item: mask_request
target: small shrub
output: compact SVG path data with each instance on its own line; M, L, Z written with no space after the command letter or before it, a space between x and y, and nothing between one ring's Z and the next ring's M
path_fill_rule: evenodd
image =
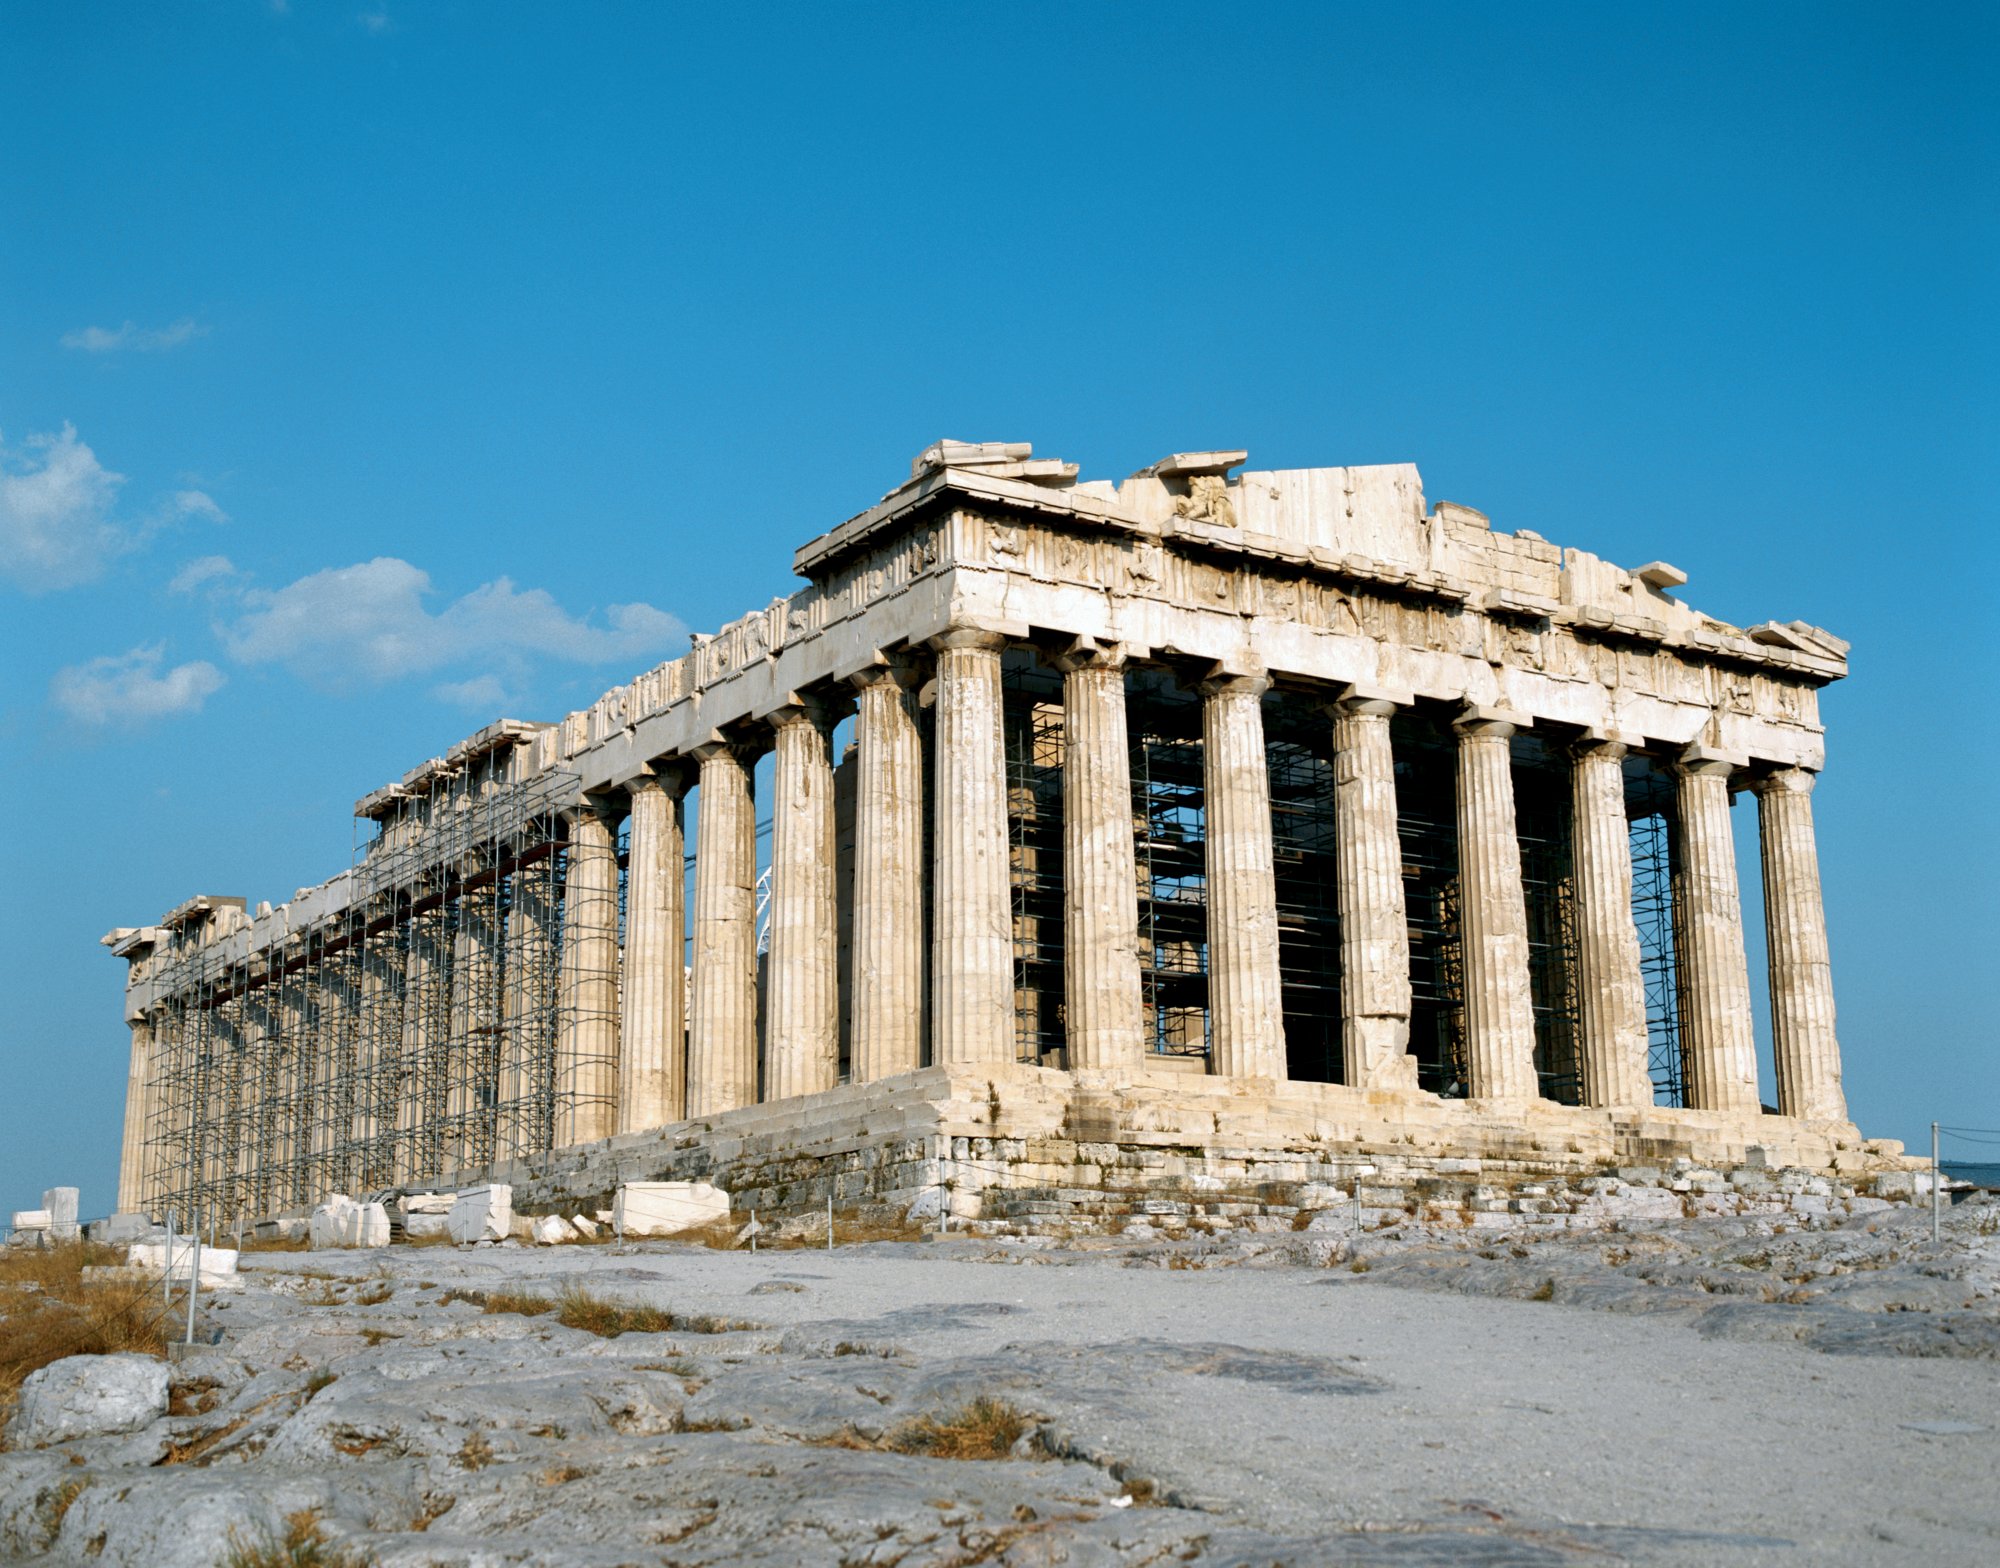
M354 1297L353 1304L359 1306L373 1306L388 1302L394 1296L394 1286L386 1281L380 1281Z
M1530 1295L1527 1299L1540 1302L1552 1301L1555 1294L1555 1283L1552 1278L1543 1281Z
M483 1433L475 1431L467 1435L457 1455L460 1464L468 1471L478 1471L494 1461L494 1451Z
M303 1402L308 1402L337 1379L337 1374L325 1368L321 1368L313 1373L305 1385Z

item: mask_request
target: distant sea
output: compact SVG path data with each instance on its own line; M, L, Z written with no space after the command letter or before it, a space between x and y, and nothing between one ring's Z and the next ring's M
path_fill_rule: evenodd
M2000 1163L1974 1163L1945 1160L1940 1165L1947 1176L1973 1183L1981 1188L2000 1190Z

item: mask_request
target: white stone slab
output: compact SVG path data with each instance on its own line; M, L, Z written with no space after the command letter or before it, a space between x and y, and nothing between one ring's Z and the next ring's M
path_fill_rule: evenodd
M449 1214L416 1213L405 1216L403 1229L406 1239L420 1239L449 1234Z
M72 1187L57 1187L44 1191L42 1207L50 1213L50 1230L55 1240L74 1240L79 1233L78 1226L79 1189Z
M729 1216L729 1198L726 1192L705 1182L666 1182L662 1183L630 1183L619 1187L615 1196L612 1225L622 1236L669 1235Z
M386 1208L381 1202L371 1202L356 1206L354 1246L366 1248L387 1247L391 1241L391 1224Z
M548 1215L534 1218L530 1227L532 1240L539 1245L553 1245L575 1241L577 1233L569 1221L558 1215Z
M462 1191L456 1196L447 1219L447 1231L455 1242L462 1245L488 1240L499 1241L509 1237L511 1226L511 1185L492 1184Z
M48 1231L52 1226L52 1216L48 1209L35 1209L37 1210L14 1211L12 1215L11 1227L15 1232L28 1231Z
M201 1245L199 1253L199 1285L202 1290L240 1288L239 1255L236 1250ZM158 1275L167 1267L168 1243L139 1242L128 1247L127 1266ZM192 1269L196 1245L194 1241L177 1237L172 1244L171 1277L174 1283L186 1284Z
M569 1222L579 1235L585 1237L593 1237L598 1234L599 1226L597 1222L586 1216L580 1214L571 1217Z

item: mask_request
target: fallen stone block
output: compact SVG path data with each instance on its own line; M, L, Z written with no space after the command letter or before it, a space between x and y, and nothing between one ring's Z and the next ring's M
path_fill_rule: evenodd
M156 1277L164 1271L170 1273L172 1282L185 1285L195 1267L196 1242L178 1237L172 1242L171 1269L168 1264L168 1244L164 1242L136 1242L128 1248L126 1267L144 1271ZM199 1288L203 1290L240 1289L239 1255L236 1250L199 1245Z
M458 1245L467 1245L486 1240L499 1241L509 1238L512 1223L511 1186L504 1184L492 1184L464 1190L458 1194L447 1216L447 1232Z
M18 1406L8 1428L8 1440L14 1448L31 1449L80 1438L137 1431L166 1414L169 1396L167 1364L144 1354L77 1355L59 1360L31 1374L22 1385Z
M377 1201L356 1205L354 1246L365 1248L387 1247L392 1237L390 1219L385 1206Z
M313 1249L341 1247L353 1244L345 1238L345 1220L348 1212L357 1206L345 1194L334 1194L324 1203L315 1207L308 1219L308 1236Z
M422 1239L449 1234L449 1214L417 1213L405 1217L403 1228L405 1237L409 1239Z
M577 1234L568 1220L556 1215L547 1215L533 1219L530 1226L531 1239L538 1245L553 1245L575 1241Z
M580 1214L571 1217L569 1222L579 1235L586 1238L594 1237L598 1234L599 1226L594 1220Z
M615 1194L612 1223L621 1236L669 1235L717 1220L726 1219L730 1211L729 1194L705 1182L662 1182L622 1184Z
M78 1217L79 1189L72 1187L57 1187L45 1191L42 1196L43 1207L50 1215L50 1234L56 1242L76 1240L79 1234Z
M156 1228L146 1215L133 1213L120 1213L95 1222L86 1229L92 1241L111 1246L127 1246L133 1242L149 1238Z
M423 1214L448 1215L455 1201L456 1195L449 1193L424 1192L403 1195L398 1201L398 1207L404 1215Z

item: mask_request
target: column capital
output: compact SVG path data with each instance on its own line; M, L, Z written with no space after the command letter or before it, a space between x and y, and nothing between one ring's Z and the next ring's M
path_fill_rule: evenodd
M1580 760L1591 757L1602 757L1611 760L1620 760L1643 747L1644 739L1642 735L1596 726L1586 726L1581 732L1563 745L1562 750L1571 760Z
M587 821L599 821L613 825L624 813L624 806L596 796L586 796L577 803L561 808L558 814L567 825L573 828Z
M1752 791L1759 796L1787 794L1810 795L1819 776L1812 770L1794 767L1776 769L1756 775L1751 784Z
M1716 776L1725 778L1748 765L1744 756L1697 743L1687 746L1674 761L1673 768L1677 775L1691 778Z
M1252 670L1222 662L1212 665L1204 677L1195 683L1195 689L1205 697L1221 695L1246 695L1260 698L1270 690L1271 684L1267 671L1260 668Z
M726 734L715 730L704 740L689 748L686 755L700 765L721 757L730 756L748 768L769 747L759 743L760 738L749 735Z
M1074 670L1093 669L1122 670L1128 664L1128 650L1124 644L1110 641L1102 642L1090 636L1078 636L1064 650L1043 654L1043 662L1051 668L1066 674Z
M1322 707L1331 716L1350 715L1373 717L1390 717L1399 709L1414 706L1415 698L1411 691L1358 682L1343 686Z
M797 726L809 725L824 729L829 727L833 719L829 704L818 696L810 693L789 692L782 704L762 717L773 731L781 731Z
M1532 727L1533 718L1508 708L1480 704L1467 701L1452 722L1452 726L1462 737L1509 740L1518 730Z
M842 676L844 682L858 690L892 686L901 691L912 691L922 683L923 673L919 669L916 655L906 650L892 653L876 650L868 663Z
M929 646L937 650L972 649L999 652L1007 648L1013 640L1002 633L974 627L954 627L929 639Z
M682 797L691 786L690 769L680 758L652 763L646 771L625 782L623 787L632 798L661 792L674 800Z

